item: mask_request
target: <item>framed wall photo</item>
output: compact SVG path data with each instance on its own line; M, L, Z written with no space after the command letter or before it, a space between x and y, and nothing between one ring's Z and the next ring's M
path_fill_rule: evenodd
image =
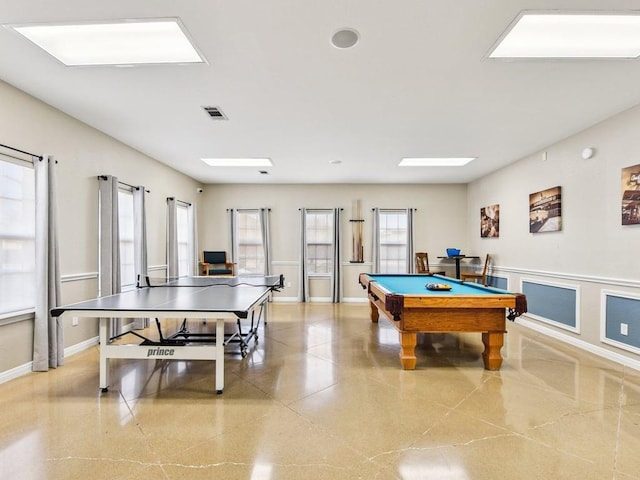
M559 186L530 194L529 199L529 225L530 233L536 233L560 231L562 227L561 204L561 187Z
M621 214L621 221L622 225L629 225L640 224L640 165L635 165L622 169L622 183L621 187L622 193Z
M499 204L488 206L480 209L481 231L481 237L486 238L499 237Z

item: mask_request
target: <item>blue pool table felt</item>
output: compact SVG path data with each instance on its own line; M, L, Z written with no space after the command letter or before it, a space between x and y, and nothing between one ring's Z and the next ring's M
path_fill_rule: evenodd
M464 283L459 280L439 275L389 274L368 274L371 280L376 282L382 287L391 293L405 295L479 295L502 294L512 294L511 292L493 287L486 287L482 285L469 282ZM451 290L430 290L425 287L429 283L447 284L451 286Z

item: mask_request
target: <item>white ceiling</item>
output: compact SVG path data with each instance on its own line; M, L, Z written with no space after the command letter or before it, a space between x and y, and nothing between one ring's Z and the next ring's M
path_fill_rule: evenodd
M139 18L179 17L208 63L199 65L133 67L65 67L9 29L0 28L0 79L203 183L466 183L539 150L612 115L640 103L640 60L506 61L486 58L494 43L522 10L561 10L581 11L640 9L640 0L547 1L533 0L126 0L94 1L0 0L0 24ZM396 167L404 156L478 156L475 161L462 168ZM201 157L256 157L270 157L274 164L264 176L256 168L212 168L201 162ZM353 49L339 50L330 44L331 35L345 26L359 31L361 40ZM230 120L212 121L201 108L218 105Z

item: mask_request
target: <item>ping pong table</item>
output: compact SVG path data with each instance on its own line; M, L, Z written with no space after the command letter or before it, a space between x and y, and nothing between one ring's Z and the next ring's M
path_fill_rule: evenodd
M215 387L218 394L222 394L224 387L224 348L231 340L240 343L241 353L245 357L248 341L257 339L257 329L262 315L266 324L266 303L273 292L284 286L284 277L279 276L200 277L182 277L175 280L154 284L148 277L133 290L54 308L50 311L53 317L66 316L99 318L100 364L100 388L104 393L109 389L109 359L214 360L216 364L215 373ZM110 324L112 318L140 318L155 317L159 339L151 339L133 331L110 337ZM189 333L186 319L215 320L215 334ZM160 323L161 319L184 319L178 331L166 337L163 334ZM225 336L225 320L236 319L238 330L229 336ZM124 335L133 335L142 339L142 343L113 343ZM242 331L241 319L251 319L251 325L248 331ZM257 322L254 316L257 310Z

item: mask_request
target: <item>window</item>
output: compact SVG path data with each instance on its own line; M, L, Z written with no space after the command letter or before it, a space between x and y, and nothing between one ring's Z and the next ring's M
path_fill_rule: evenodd
M121 287L123 291L134 287L136 283L135 272L134 245L134 224L133 201L133 195L130 189L124 189L120 188L118 192L118 209L120 261Z
M180 203L176 204L177 222L178 260L178 276L185 276L189 274L189 231L188 210L186 205Z
M237 221L238 229L237 228L238 247L237 269L238 274L263 274L265 270L264 248L262 238L261 216L259 210L239 210Z
M34 170L27 162L21 164L0 160L0 315L20 312L35 309L35 183Z
M306 241L308 269L308 274L330 274L332 269L333 231L333 211L329 210L309 210L306 214Z
M379 227L380 249L379 253L380 265L380 273L404 273L408 272L407 263L407 240L408 236L407 227L407 212L404 210L380 210L379 215Z

